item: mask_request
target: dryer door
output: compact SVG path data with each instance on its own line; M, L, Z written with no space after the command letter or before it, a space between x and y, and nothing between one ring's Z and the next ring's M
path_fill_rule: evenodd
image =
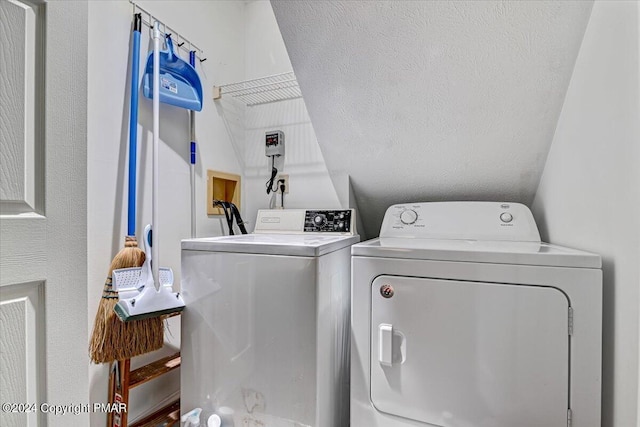
M556 288L390 276L379 276L372 282L371 321L371 401L379 411L437 426L458 427L558 427L567 425L569 382L569 367L568 298Z

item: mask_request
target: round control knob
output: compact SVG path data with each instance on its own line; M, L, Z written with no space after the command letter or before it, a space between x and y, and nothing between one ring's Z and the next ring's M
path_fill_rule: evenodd
M403 224L410 225L416 222L418 218L418 214L413 210L409 209L410 210L404 210L400 215L400 219Z
M507 212L505 212L500 215L500 220L505 223L510 223L513 219L513 215Z
M326 224L326 216L322 214L317 214L313 219L314 224L319 227L321 227Z

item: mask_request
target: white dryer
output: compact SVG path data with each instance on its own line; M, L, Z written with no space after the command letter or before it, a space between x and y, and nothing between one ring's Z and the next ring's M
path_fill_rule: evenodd
M182 316L181 353L181 406L183 414L197 407L202 408L206 420L214 412L222 418L224 427L332 427L348 425L349 369L350 246L360 240L355 231L355 216L352 210L290 210L259 210L254 234L182 240L182 292L186 305Z
M470 202L445 202L393 205L385 214L379 238L352 246L351 427L567 427L600 427L602 285L601 258L597 255L541 242L534 219L527 207L514 203Z

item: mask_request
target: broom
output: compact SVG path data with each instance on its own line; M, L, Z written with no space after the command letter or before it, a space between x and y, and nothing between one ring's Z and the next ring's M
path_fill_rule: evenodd
M163 335L164 329L163 320L159 317L127 322L120 321L114 312L114 308L118 301L118 293L112 289L112 273L114 269L143 266L145 254L137 245L137 239L133 236L125 236L125 247L119 251L113 259L96 315L89 351L91 360L95 363L110 363L117 360L128 359L161 348L164 342Z
M126 323L119 320L115 314L114 308L118 301L118 293L112 288L112 273L114 269L134 267L141 267L145 260L145 253L138 246L135 235L136 199L137 131L139 50L141 23L141 14L134 14L132 60L131 100L129 136L129 171L128 220L128 234L125 239L125 247L113 258L96 315L89 350L91 360L95 363L110 363L117 360L128 359L161 348L164 342L163 335L164 331L163 322L160 317L134 321Z

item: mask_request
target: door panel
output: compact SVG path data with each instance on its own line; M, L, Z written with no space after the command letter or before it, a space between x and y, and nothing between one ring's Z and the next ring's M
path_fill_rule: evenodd
M0 96L0 212L16 214L32 213L41 211L43 192L39 191L42 187L44 176L42 172L43 149L40 125L36 126L36 113L43 113L39 109L43 99L41 91L36 91L39 62L37 40L39 35L37 11L32 5L16 0L1 0L0 5L0 20L2 27L0 34L0 44L3 48L0 55L3 66L3 82Z
M564 294L553 288L387 276L379 276L372 283L371 348L371 400L375 407L383 412L439 426L456 427L543 427L565 426L567 421L569 374L568 301Z
M42 401L42 384L44 361L44 314L43 283L36 282L4 287L0 295L0 337L2 337L2 351L0 377L0 403L26 403L30 405L23 410L9 411L0 411L0 425L8 427L12 426L19 427L36 425L38 418L37 402Z

